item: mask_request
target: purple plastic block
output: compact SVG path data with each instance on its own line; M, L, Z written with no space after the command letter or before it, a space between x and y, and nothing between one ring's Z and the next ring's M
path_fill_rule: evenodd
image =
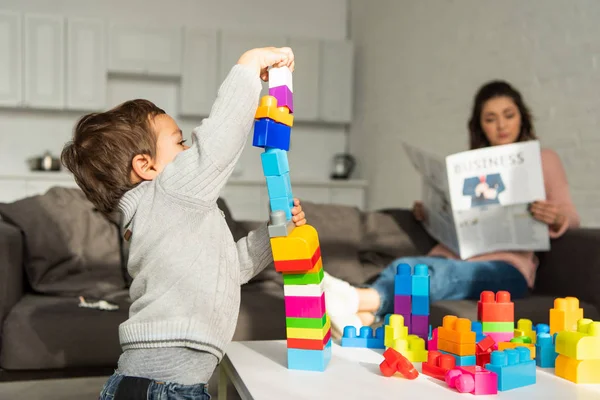
M394 313L397 314L401 314L405 315L411 313L411 296L409 295L397 295L395 296L394 305Z
M428 339L429 329L429 316L422 316L413 314L411 317L411 328L410 333L418 336L426 340Z
M284 85L275 87L269 89L269 95L275 97L277 101L277 106L280 107L284 107L284 106L288 108L291 115L293 112L293 94L287 86Z

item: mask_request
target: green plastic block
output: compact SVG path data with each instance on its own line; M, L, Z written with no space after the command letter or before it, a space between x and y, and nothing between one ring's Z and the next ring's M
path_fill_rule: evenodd
M516 337L510 340L510 342L515 343L520 343L531 344L532 342L531 338L530 338L526 336L519 336L521 337Z
M310 328L319 329L323 328L326 324L327 318L327 314L324 314L322 318L302 318L286 317L286 328Z
M284 285L298 285L315 284L319 284L322 280L324 276L323 268L319 272L315 273L291 274L283 273L283 277Z
M514 322L482 322L482 332L485 333L491 332L492 333L510 332L513 333L515 328L514 326Z

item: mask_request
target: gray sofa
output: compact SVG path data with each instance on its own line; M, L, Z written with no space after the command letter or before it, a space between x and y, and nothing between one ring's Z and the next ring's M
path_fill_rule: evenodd
M129 302L127 294L128 276L122 272L127 249L119 239L117 221L106 218L95 211L76 189L53 189L45 195L28 198L12 204L0 204L0 270L0 381L48 377L111 374L120 353L117 333L118 325L127 318ZM356 285L371 281L389 262L398 257L425 254L435 243L414 219L409 210L391 209L378 212L361 212L357 208L303 202L308 221L318 229L325 270ZM546 322L555 297L576 296L582 301L586 317L599 320L600 297L600 229L577 229L552 242L552 251L539 255L541 262L534 292L526 299L515 301L516 318L531 318L535 323ZM234 340L285 339L285 319L282 277L270 266L243 287L240 311ZM436 327L447 313L476 320L475 301L446 301L431 304L431 322ZM112 301L121 307L116 311L103 311L78 307L80 295ZM219 205L225 214L234 238L243 237L256 223L233 220L224 201L220 200Z

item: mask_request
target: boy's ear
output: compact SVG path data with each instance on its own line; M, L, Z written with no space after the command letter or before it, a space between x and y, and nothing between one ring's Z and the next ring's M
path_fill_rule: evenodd
M151 156L146 154L138 154L133 158L132 163L132 168L134 176L134 181L143 180L153 180L155 177L157 172L154 168L154 162Z

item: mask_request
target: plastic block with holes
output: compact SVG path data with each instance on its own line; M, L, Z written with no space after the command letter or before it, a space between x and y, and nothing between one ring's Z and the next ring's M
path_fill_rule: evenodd
M346 326L343 331L343 335L341 339L341 347L355 347L379 349L385 349L384 342L384 328L382 327L377 328L374 333L372 328L365 326L361 327L358 335L354 326Z
M414 268L414 273L412 274L411 295L414 296L424 296L429 297L430 293L430 280L428 266L424 264L417 264Z
M514 330L514 337L528 337L531 339L531 343L534 344L536 343L536 332L533 325L532 321L528 319L519 319L517 322L517 326Z
M287 353L288 357L287 362L289 369L324 372L327 367L331 359L332 349L331 338L323 350L312 350L288 348Z
M404 263L400 263L396 265L395 288L395 295L412 296L412 281L411 268L409 264Z
M498 375L498 390L505 391L525 386L536 384L536 366L535 361L531 359L530 349L524 347L518 347L515 349L509 349L502 351L492 351L490 363L485 365L485 369L494 372Z
M255 147L266 148L275 148L287 151L290 149L291 132L291 127L285 125L268 118L263 118L255 121L253 139L252 145Z
M287 155L287 151L277 148L266 148L264 152L261 155L261 162L264 176L279 176L290 172L289 163Z
M445 380L450 388L454 388L461 393L471 393L475 395L486 395L497 394L498 390L498 378L497 374L478 366L470 366L466 367L457 367L449 371L446 376Z
M511 300L510 293L506 291L499 291L495 294L490 291L485 291L480 294L480 299L477 306L478 320L483 323L488 322L512 322L514 325L514 304ZM483 333L487 333L484 326ZM514 332L511 332L514 337Z
M552 335L548 333L542 332L537 335L537 340L535 345L536 349L536 365L541 368L555 368L555 362L558 354L556 353L554 340Z
M423 374L427 375L440 380L444 380L447 372L455 367L455 358L450 355L440 353L439 351L435 351L429 350L428 355L427 361L422 363L421 369Z
M561 331L557 333L555 344L557 353L574 359L581 360L600 359L600 322L596 322L589 319L580 319L576 324L577 331Z
M437 349L449 353L459 356L474 356L476 352L475 351L476 341L475 343L476 333L471 331L471 320L464 318L458 318L452 315L448 315L443 318L443 325L438 328L438 338Z
M536 349L535 345L528 343L518 342L512 341L515 339L513 339L509 342L501 342L497 344L498 350L514 349L520 347L525 347L529 349L530 351L532 361L533 360L535 360L536 354Z
M549 317L550 333L552 335L557 332L568 330L569 331L577 331L577 323L579 320L584 318L584 314L583 309L579 307L579 300L574 297L566 297L564 298L556 298L554 301L554 307L550 311Z
M279 106L277 100L274 96L267 95L261 98L260 102L254 117L257 120L259 120L267 118L279 123L288 127L292 127L294 117L290 114L290 110L286 107Z

